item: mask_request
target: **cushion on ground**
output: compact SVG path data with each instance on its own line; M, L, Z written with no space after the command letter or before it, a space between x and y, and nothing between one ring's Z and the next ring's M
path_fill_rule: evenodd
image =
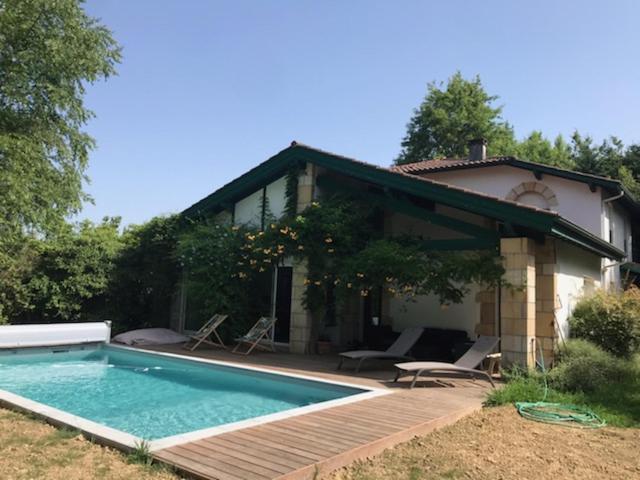
M149 328L147 329L140 329L134 330L117 335L112 338L112 342L130 345L158 345L184 343L190 339L186 336L165 328Z

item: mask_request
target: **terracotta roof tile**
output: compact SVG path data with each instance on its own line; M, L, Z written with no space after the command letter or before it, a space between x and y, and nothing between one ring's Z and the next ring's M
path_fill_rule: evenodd
M413 163L391 166L390 170L397 172L416 174L424 172L443 170L450 168L455 168L463 166L482 166L496 164L506 163L511 160L512 157L503 157L490 157L484 160L480 160L472 161L467 159L455 158L447 158L428 160Z

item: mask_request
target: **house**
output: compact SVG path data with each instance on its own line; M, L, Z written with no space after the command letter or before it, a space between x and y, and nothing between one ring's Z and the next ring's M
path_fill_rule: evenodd
M475 285L462 302L443 310L436 297L424 296L411 303L382 293L374 300L365 297L350 318L343 318L331 333L334 343L343 345L362 339L372 327L386 326L397 332L414 325L463 330L472 338L478 334L500 335L504 362L532 366L536 360L537 345L542 346L545 358L552 359L555 343L568 336L568 319L577 299L597 288L617 288L621 286L623 272L635 267L634 238L638 238L633 219L639 218L640 206L618 181L507 157L486 158L486 143L477 140L470 145L470 158L428 160L412 164L383 168L293 142L290 146L185 210L184 216L216 215L222 221L259 226L265 222L264 204L276 218L284 213L286 201L286 176L294 164L299 166L297 210L301 211L326 190L346 190L384 204L384 234L415 234L425 238L433 249L464 250L495 248L503 258L506 279L513 287L487 290ZM302 305L305 273L304 265L290 264L278 267L273 282L273 310L278 318L277 340L299 354L312 351L311 315ZM178 327L184 327L184 310L176 321Z

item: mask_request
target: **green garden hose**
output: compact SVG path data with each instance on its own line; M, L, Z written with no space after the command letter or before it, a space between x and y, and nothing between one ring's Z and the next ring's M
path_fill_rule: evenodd
M548 394L547 372L544 365L544 359L542 349L540 348L541 363L544 385L544 393L542 401L536 402L516 402L515 405L519 413L523 418L535 421L578 428L600 428L605 426L606 422L602 419L594 412L586 408L570 404L555 403L545 402Z

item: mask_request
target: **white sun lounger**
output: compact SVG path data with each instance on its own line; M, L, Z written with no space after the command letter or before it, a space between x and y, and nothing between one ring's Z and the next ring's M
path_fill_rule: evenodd
M467 352L459 359L455 363L437 362L415 362L399 363L394 366L398 369L394 382L398 381L400 377L414 372L414 376L410 388L414 387L419 377L424 374L447 373L454 373L475 376L480 376L486 378L494 388L495 386L490 374L484 371L475 368L492 352L499 342L499 337L487 336L480 336Z
M352 351L340 353L341 358L337 368L339 370L342 366L345 359L358 360L356 367L355 372L358 373L363 362L368 359L413 359L407 354L419 339L423 332L423 327L413 327L405 329L392 345L385 351L362 350L356 351Z

